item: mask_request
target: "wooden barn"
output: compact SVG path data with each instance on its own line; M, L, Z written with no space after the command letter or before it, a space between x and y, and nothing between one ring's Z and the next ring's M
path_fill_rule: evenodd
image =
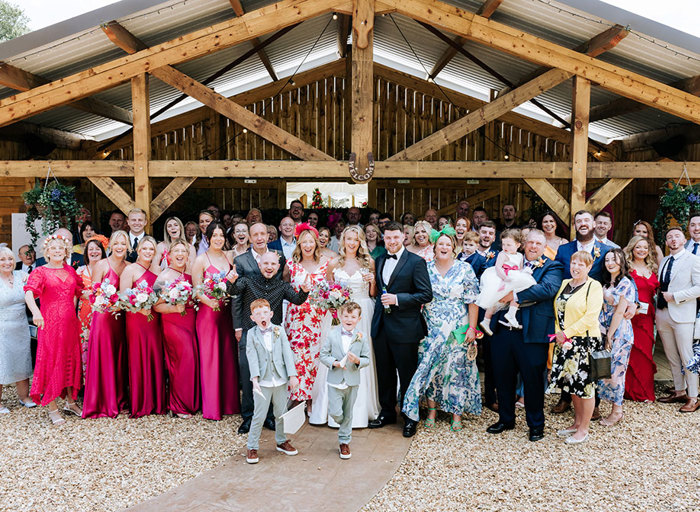
M450 213L464 196L497 217L506 201L525 211L534 192L565 222L580 208L598 210L611 203L617 225L629 227L636 219L653 219L661 186L687 172L691 179L700 176L700 40L596 0L125 0L0 44L0 240L10 239L10 214L24 209L20 194L50 176L78 186L81 201L94 212L140 207L149 212L151 224L168 210L207 200L227 209L283 208L288 181L368 181L369 206L398 215L408 210L422 214L428 207ZM624 239L629 234L618 229L615 238Z

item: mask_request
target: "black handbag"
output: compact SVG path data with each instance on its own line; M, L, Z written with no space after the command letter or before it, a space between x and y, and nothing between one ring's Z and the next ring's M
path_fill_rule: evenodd
M591 352L589 359L591 371L591 379L594 381L601 379L611 379L611 351L607 350L603 347L597 347L601 350L595 350ZM588 346L593 346L599 344L593 338L589 337L587 332L587 340ZM590 283L586 293L586 303L590 287Z

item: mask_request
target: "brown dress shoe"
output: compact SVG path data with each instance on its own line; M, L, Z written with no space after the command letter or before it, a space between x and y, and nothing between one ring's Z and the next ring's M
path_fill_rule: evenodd
M289 441L285 441L285 442L276 446L277 451L279 451L286 454L290 456L297 455L298 451L293 447Z
M597 421L601 419L601 415L599 409L599 407L595 406L591 417L591 421Z
M249 449L247 450L246 461L247 463L252 464L258 463L259 459L258 457L257 450L253 449Z
M672 392L665 396L657 399L658 403L686 403L689 399L685 393L681 395L677 396L676 394Z
M678 410L682 413L688 413L695 412L700 406L700 401L696 398L688 398L687 402Z
M570 402L559 400L559 401L556 405L552 407L551 412L555 414L561 414L569 410L571 406Z
M348 444L344 444L342 442L339 446L339 452L340 458L345 460L351 458L351 453Z

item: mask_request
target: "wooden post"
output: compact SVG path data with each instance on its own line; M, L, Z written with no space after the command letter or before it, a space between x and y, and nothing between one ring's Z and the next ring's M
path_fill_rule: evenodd
M571 237L575 236L574 221L574 214L578 211L584 209L586 204L586 180L588 149L588 135L590 104L590 94L591 86L590 81L575 75L573 83L572 110L572 180L570 213L571 211Z
M135 206L142 209L146 212L147 226L147 233L151 231L150 207L151 199L151 191L149 175L149 162L151 154L150 109L148 75L143 73L131 79L132 101L132 106L134 122L133 127L134 175L135 194L134 192Z
M353 32L351 57L352 61L352 75L351 79L352 97L352 118L351 141L352 152L356 154L356 167L360 174L364 174L364 170L368 165L368 153L372 151L373 117L373 35L375 0L353 0L353 18L352 22Z

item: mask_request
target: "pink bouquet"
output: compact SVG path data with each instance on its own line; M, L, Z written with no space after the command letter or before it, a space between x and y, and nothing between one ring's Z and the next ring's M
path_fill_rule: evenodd
M193 288L191 283L182 277L180 277L172 282L166 282L159 290L159 297L167 304L172 306L185 305L192 299ZM183 316L187 313L183 310L180 314Z
M330 282L323 280L309 293L309 301L315 306L330 312L333 316L332 325L339 325L337 311L341 306L350 300L351 296L350 290L342 284L335 282Z
M145 309L148 310L148 320L150 321L154 318L150 311L151 307L157 303L159 298L158 294L144 281L140 281L134 288L130 288L119 294L119 299L117 306L119 310L128 311L134 313L138 313Z
M225 303L229 296L227 289L226 272L219 272L221 273L211 275L205 278L202 283L195 288L196 295L203 296L209 299ZM218 306L215 310L219 310Z
M113 311L119 299L118 291L114 285L110 282L109 278L105 278L102 282L93 284L92 289L92 293L89 298L93 312L103 313Z

